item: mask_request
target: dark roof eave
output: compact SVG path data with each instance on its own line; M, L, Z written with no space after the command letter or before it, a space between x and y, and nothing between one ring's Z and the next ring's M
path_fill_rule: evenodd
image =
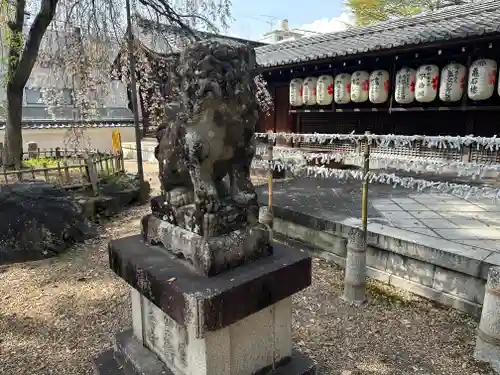
M285 69L299 66L308 65L312 63L322 64L323 63L330 63L333 61L340 61L349 60L355 58L367 57L375 55L381 56L399 53L404 53L429 48L446 47L464 43L468 44L483 41L488 41L494 39L500 39L500 32L497 32L475 37L441 40L428 43L407 45L394 48L386 48L353 54L330 56L318 59L310 59L304 58L303 60L280 63L272 65L268 64L259 64L263 72L278 69Z

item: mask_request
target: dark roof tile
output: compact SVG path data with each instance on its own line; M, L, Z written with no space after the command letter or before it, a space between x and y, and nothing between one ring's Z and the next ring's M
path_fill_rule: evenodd
M315 60L338 56L354 55L366 52L391 49L408 45L415 45L439 41L472 37L500 32L500 7L497 0L487 0L469 4L449 7L420 15L383 22L360 28L353 28L346 31L302 38L288 42L260 47L256 48L258 63L264 67L270 67Z

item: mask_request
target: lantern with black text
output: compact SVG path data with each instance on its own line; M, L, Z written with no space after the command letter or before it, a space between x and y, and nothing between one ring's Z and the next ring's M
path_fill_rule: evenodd
M317 82L317 78L315 77L308 77L304 79L303 86L303 103L306 105L316 105L317 88L316 86Z
M351 82L351 75L347 73L342 73L335 76L334 87L334 97L335 103L340 104L346 104L350 102Z
M357 103L367 102L369 95L369 73L365 71L357 71L352 74L351 79L351 101Z
M289 101L291 106L296 106L294 107L302 106L303 104L303 80L299 78L296 78L291 80L289 90Z
M470 67L468 85L468 96L471 100L478 101L490 99L493 94L497 76L497 64L495 60L489 59L480 59L473 62Z
M317 93L316 100L318 105L328 105L332 104L333 98L333 77L328 75L323 75L318 77L317 84Z
M415 99L419 102L423 103L427 103L431 102L436 98L438 89L439 77L439 69L437 65L431 64L427 64L419 67L416 73L416 78Z
M466 71L466 67L464 65L457 63L452 63L447 65L443 68L441 72L439 94L439 98L444 102L455 102L460 101L463 95L465 86Z
M394 97L396 102L400 104L409 104L413 102L415 97L415 90L416 72L414 69L405 67L398 71L396 75L395 84L395 93Z
M389 96L390 85L389 74L386 70L375 70L370 74L369 95L369 99L371 103L380 104L386 102Z

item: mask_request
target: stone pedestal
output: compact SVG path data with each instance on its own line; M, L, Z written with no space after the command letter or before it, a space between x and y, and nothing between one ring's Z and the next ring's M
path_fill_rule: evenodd
M491 267L488 273L488 277L486 287L481 319L478 329L476 345L474 352L474 358L479 361L489 363L496 373L500 375L500 267Z
M292 350L292 307L291 296L311 284L311 259L302 251L276 244L271 255L210 277L195 272L173 254L161 247L146 244L139 235L111 241L109 247L110 267L130 285L132 303L133 329L116 335L114 347L100 355L93 363L96 374L194 375L315 374L315 364Z
M361 228L352 228L349 233L347 244L347 252L345 272L343 298L347 302L357 305L364 303L366 299L365 292L366 270L366 252L367 246L365 234Z

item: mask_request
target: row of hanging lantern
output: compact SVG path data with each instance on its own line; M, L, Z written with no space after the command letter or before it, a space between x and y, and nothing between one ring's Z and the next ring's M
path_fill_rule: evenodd
M357 71L351 74L347 73L342 73L335 76L323 75L318 77L296 78L290 82L290 105L296 107L304 105L330 105L334 100L336 104L359 103L369 101L375 104L380 104L388 101L390 88L390 78L387 70L376 70L370 73L363 71ZM422 65L417 70L410 68L404 67L397 71L395 81L394 100L400 104L409 104L415 101L422 103L428 103L434 101L438 96L441 101L449 103L460 101L464 95L467 70L464 65L457 63L452 63L445 66L441 71L437 65L431 64ZM497 75L497 61L490 59L478 59L471 64L469 71L467 94L468 98L474 101L480 101L489 99L493 96ZM500 84L497 90L500 96Z

